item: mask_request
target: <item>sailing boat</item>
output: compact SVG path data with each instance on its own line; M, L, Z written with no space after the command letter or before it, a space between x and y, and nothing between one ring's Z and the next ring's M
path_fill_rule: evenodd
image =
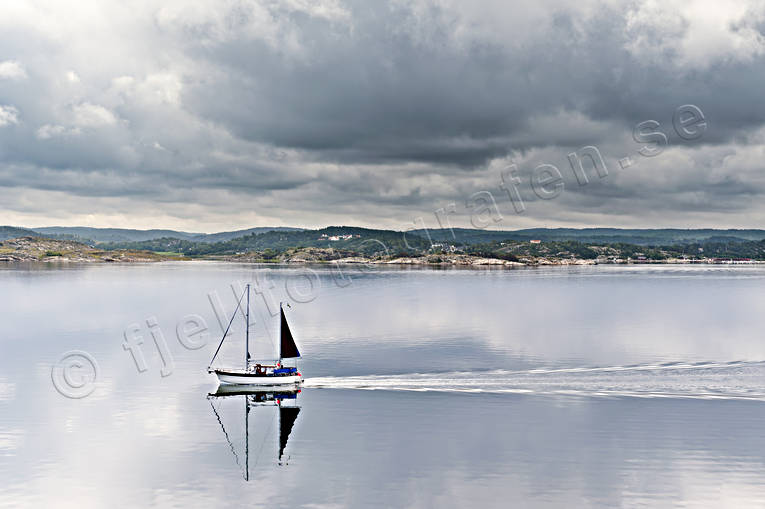
M250 309L250 286L248 283L239 300L226 330L208 368L208 373L215 373L220 383L227 384L271 386L279 386L296 385L302 383L302 376L297 367L297 360L295 366L289 367L281 365L284 358L299 358L300 354L288 325L284 312L282 303L280 301L280 324L279 329L280 345L278 361L272 364L262 363L253 363L250 357L249 344ZM236 315L246 294L246 310L245 361L243 369L230 368L212 369L212 365L215 360L236 316Z
M282 388L277 391L254 387L248 387L229 385L221 385L216 392L208 394L212 409L222 429L230 448L233 453L238 465L239 459L233 445L211 398L222 398L243 395L245 402L245 454L244 479L249 481L249 413L252 408L266 406L278 406L279 412L279 440L278 465L286 465L289 457L285 458L284 454L290 434L300 411L300 407L296 405L289 406L286 402L292 400L296 402L297 396L300 391L297 387Z

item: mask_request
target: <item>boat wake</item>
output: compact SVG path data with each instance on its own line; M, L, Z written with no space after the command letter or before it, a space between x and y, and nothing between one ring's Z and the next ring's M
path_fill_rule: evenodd
M529 394L594 397L687 398L698 399L736 399L765 401L765 362L736 361L725 363L679 363L602 367L547 369L536 369L521 371L499 370L463 372L452 372L340 377L320 377L305 379L304 388L437 392L464 393Z

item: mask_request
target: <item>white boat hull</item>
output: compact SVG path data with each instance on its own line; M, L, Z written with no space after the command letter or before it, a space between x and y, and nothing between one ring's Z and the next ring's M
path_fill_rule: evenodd
M300 374L280 376L258 375L254 375L253 373L235 372L215 370L215 373L220 383L224 384L268 386L293 386L302 383L303 379Z

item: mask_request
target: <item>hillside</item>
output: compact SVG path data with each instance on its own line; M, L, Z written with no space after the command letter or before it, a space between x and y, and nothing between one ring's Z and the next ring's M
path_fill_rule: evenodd
M255 233L261 233L271 231L287 231L298 230L297 228L281 227L258 227L240 230L208 234L179 231L164 229L153 229L145 230L114 228L68 227L41 227L23 230L26 232L4 238L11 238L26 235L32 235L39 234L46 237L57 238L63 240L73 240L92 244L105 243L120 243L149 241L164 238L172 238L197 242L219 242Z
M142 248L137 243L146 243L169 246L173 240L204 244L218 244L248 237L237 246L235 242L227 246L217 246L237 249L241 247L282 249L303 242L305 246L326 247L314 233L333 235L353 230L365 239L380 237L403 236L399 231L350 227L332 227L316 230L288 227L259 227L206 234L164 229L141 230L114 228L66 227L21 228L9 226L0 226L0 240L22 236L38 236L78 241L93 245L108 244L110 249L116 246ZM446 242L462 245L479 244L512 240L517 241L541 240L546 242L559 241L578 241L588 243L620 243L647 246L668 246L712 241L731 242L758 241L765 239L765 229L642 229L598 228L538 228L515 230L491 230L455 228L443 229L413 230L407 234L409 238L418 237L435 242ZM212 251L201 246L197 251L201 254ZM260 237L261 234L274 232L272 236ZM180 244L186 249L192 249L189 244ZM253 245L253 234L258 239ZM394 242L395 249L401 242ZM289 244L282 244L284 238Z
M425 239L416 235L407 234L406 239L402 232L342 226L337 226L316 230L269 231L262 233L254 233L222 242L206 243L167 237L143 242L115 242L102 245L103 249L137 249L161 252L175 252L190 256L221 255L241 254L252 251L269 251L280 252L290 248L302 248L306 247L329 248L354 252L365 255L385 255L408 254L429 249L431 244Z
M114 228L67 227L43 227L39 228L33 228L33 231L44 236L66 240L74 240L93 243L110 242L121 242L144 241L162 237L173 237L177 238L190 239L199 234L178 231L161 229L141 230Z
M178 258L146 251L117 250L111 251L100 250L78 242L28 236L2 241L0 245L0 261L5 262L139 262L148 262L168 260Z
M107 249L73 241L27 236L0 242L0 262L143 262L197 258L201 259L269 263L318 263L332 261L347 263L386 263L432 265L532 265L587 263L718 263L727 261L748 262L765 260L765 241L730 241L725 238L671 246L645 246L623 243L587 243L576 241L508 241L459 245L447 243L431 244L420 237L394 232L343 227L333 227L316 231L265 232L216 243L204 243L168 238L132 243L125 246L111 245Z
M332 259L349 257L394 258L453 255L464 254L469 256L535 264L540 260L599 260L603 262L633 259L637 260L656 261L676 259L698 260L719 259L744 259L765 260L765 240L751 240L718 234L700 241L691 241L692 236L686 236L684 242L668 243L676 238L669 234L663 244L659 243L646 244L621 242L574 240L508 239L505 232L493 232L502 234L501 239L488 242L476 242L483 239L474 230L456 231L457 237L469 242L436 242L437 236L431 236L433 242L412 233L349 227L329 227L319 230L256 233L222 242L205 243L169 238L133 243L118 243L104 244L103 249L128 249L178 253L189 257L220 258L244 257L251 260L289 261L289 251L313 249L332 250ZM593 237L601 238L600 232Z
M28 229L9 226L0 226L0 241L15 238L26 236L34 236L37 234L33 231Z
M553 229L539 228L505 231L454 228L453 230L445 229L415 230L411 233L423 236L429 235L434 242L439 241L456 242L466 244L476 244L509 240L528 241L533 239L545 241L577 241L591 243L622 243L639 245L662 246L703 242L711 239L731 241L757 241L765 239L765 230L755 229L730 229L726 230L718 229L630 229L608 228L557 228Z
M249 229L221 232L210 234L195 234L191 240L201 242L212 243L225 241L253 234L258 234L270 232L290 232L301 231L304 229L289 227L255 227Z
M0 254L6 261L27 261L51 258L81 261L102 260L145 260L193 258L275 262L320 261L357 258L381 261L397 259L427 259L428 263L455 262L473 263L462 256L530 264L577 260L588 260L603 263L618 263L631 260L655 262L677 260L701 261L736 260L765 260L765 230L626 230L602 228L584 229L535 229L512 232L454 229L454 241L450 230L405 232L344 226L334 226L316 230L258 228L214 234L202 234L205 241L195 234L182 233L186 238L167 236L137 241L82 242L78 239L41 237L25 229L10 227L0 229L7 236L21 234L22 238L3 242ZM144 237L164 233L180 233L169 230L133 230L103 229L101 238L121 238L122 232ZM93 229L82 228L67 231L83 234L93 233ZM63 230L56 230L59 236L67 237Z

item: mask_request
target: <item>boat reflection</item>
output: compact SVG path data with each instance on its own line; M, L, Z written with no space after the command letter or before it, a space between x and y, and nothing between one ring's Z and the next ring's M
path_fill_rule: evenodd
M279 443L277 461L278 465L287 465L290 457L285 455L285 451L290 435L301 409L297 404L297 397L301 391L298 387L286 388L269 388L238 385L220 385L216 392L208 394L207 398L222 430L229 446L236 460L237 464L241 466L239 457L221 418L220 412L215 403L227 398L236 398L241 397L244 402L244 422L245 432L244 455L244 479L249 481L249 442L250 412L265 407L278 407L278 423Z

